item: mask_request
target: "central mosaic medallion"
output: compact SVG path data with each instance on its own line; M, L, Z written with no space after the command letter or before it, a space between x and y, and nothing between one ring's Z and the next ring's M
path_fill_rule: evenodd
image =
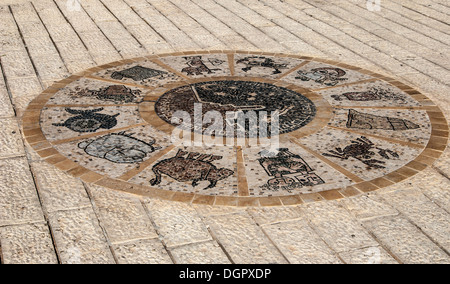
M90 69L54 84L32 102L23 117L23 132L29 145L48 162L65 172L86 182L116 190L168 200L211 205L244 206L275 206L348 197L392 185L416 174L432 164L446 148L449 130L447 122L439 107L415 89L391 78L343 63L304 56L228 51L200 51L151 56L121 61ZM176 133L187 133L187 144L175 143ZM268 146L262 143L262 137L271 142Z
M219 134L226 136L226 127L230 122L225 119L231 115L233 125L237 123L235 119L237 112L242 112L243 115L248 117L251 111L256 117L255 124L257 128L260 124L259 120L263 114L266 119L268 136L270 135L271 123L271 119L270 114L278 111L279 119L279 133L282 134L294 131L306 125L313 120L316 114L316 108L311 100L296 92L285 88L266 83L256 82L226 80L228 81L216 81L196 83L176 88L166 93L159 98L155 108L158 116L166 122L171 123L175 113L181 111L188 113L191 118L191 122L195 120L195 105L201 105L202 117L209 112L215 111L224 121L220 123L223 127ZM192 124L191 130L204 134L206 129L210 128L213 122L202 123L202 128L198 129ZM244 125L246 137L251 137L249 130L249 125ZM261 131L255 131L255 133L261 133ZM237 130L232 132L237 134ZM235 128L236 124L231 126Z

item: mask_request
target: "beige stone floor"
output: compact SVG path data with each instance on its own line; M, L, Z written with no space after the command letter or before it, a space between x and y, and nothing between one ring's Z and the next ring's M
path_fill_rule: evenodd
M420 90L436 102L450 120L450 24L450 3L445 0L381 0L381 12L366 10L366 0L79 0L81 6L70 0L0 1L0 263L376 263L450 263L450 149L446 150L441 158L431 167L402 183L368 194L346 199L283 207L249 208L210 207L162 201L124 194L84 183L63 173L40 159L22 139L20 118L28 103L53 82L91 67L123 59L158 53L205 49L212 50L233 49L311 55L341 61L393 77Z

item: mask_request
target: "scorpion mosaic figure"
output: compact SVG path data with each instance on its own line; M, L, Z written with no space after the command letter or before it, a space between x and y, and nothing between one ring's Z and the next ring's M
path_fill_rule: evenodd
M280 69L285 69L287 68L287 64L277 64L273 59L265 57L253 56L249 57L246 57L237 61L236 63L239 64L245 64L246 66L247 67L241 69L245 72L251 71L253 67L258 67L269 68L274 70L272 74L274 75L279 74L281 73Z
M385 169L384 163L386 162L374 159L375 154L374 150L378 150L378 154L382 157L389 160L391 157L395 158L399 158L398 153L388 149L383 149L375 146L370 140L363 136L355 140L351 141L351 144L347 146L343 149L338 147L328 153L322 154L329 157L338 158L342 160L347 160L351 158L357 159L366 165L368 170L375 168L376 169Z

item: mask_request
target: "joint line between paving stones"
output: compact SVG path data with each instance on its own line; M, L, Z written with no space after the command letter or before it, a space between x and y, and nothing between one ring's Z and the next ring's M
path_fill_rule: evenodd
M8 97L14 112L14 116L17 117L17 112L16 107L14 103L12 98L13 98L11 90L2 64L1 55L0 56L0 69L1 75L4 81L6 90L8 94Z
M290 50L289 46L288 46L285 44L278 41L280 40L276 38L267 34L267 33L260 28L254 25L247 20L241 16L235 13L226 7L219 3L214 0L212 0L213 2L227 11L232 14L244 21L246 23L260 32L264 35L273 40L281 46L287 50ZM289 31L277 25L279 27L283 29L283 30L304 42L302 39L296 36ZM236 3L238 3L242 5L242 3L238 2Z
M427 34L422 32L423 31L412 29L411 27L399 22L391 21L398 25L408 29L409 30L431 39L438 42L443 45L447 45L447 44ZM404 15L398 13L389 9L385 9L395 13L393 14L398 14L399 16L407 18L410 21L414 21L409 18L408 18ZM356 8L364 10L366 8L361 7L356 4L353 5L356 7ZM366 19L370 21L370 19L364 18ZM422 22L421 24L423 25Z
M412 51L406 49L399 45L387 39L385 39L375 33L372 32L364 28L360 25L353 25L359 29L361 29L366 32L370 33L380 39L388 42L392 44L393 45L400 47L401 49L410 52ZM329 10L324 10L326 13L330 14L334 17L341 19L348 23L352 24L354 23L349 21L343 17L339 16L338 12L334 12ZM441 64L428 60L430 59L424 58L427 61L444 69L448 70L449 69L444 66L440 65ZM418 42L408 39L408 41L412 41L424 47L428 48L429 47ZM319 7L312 5L309 1L305 0L307 3L316 8L318 8ZM380 25L375 22L374 24L380 27L385 29L386 28ZM377 48L371 46L366 43L365 44L375 49ZM414 51L411 52L416 55L420 55L421 54L414 53ZM362 18L369 21L371 21L366 18Z
M450 255L449 251L448 251L433 238L427 233L412 219L405 214L399 209L395 208L394 204L392 206L399 212L399 216L403 217L405 219L411 224L415 227L433 243L440 249L444 252L449 256L450 256ZM391 204L383 195L379 194L377 195L388 204ZM424 194L425 198L427 198L429 202L430 202L441 208L441 207L432 201L429 197Z
M232 264L236 264L229 253L227 251L223 245L218 239L212 229L208 226L207 225L207 229L212 238L219 246L230 262Z
M173 50L174 48L170 42L160 33L146 20L136 11L134 7L133 7L125 1L123 1L135 14L145 23L163 40L172 47Z
M306 213L304 218L307 224L316 235L326 246L343 264L347 264L345 260L341 257L339 253L332 248L328 242L324 239L316 228L312 223L311 219L309 218L307 213Z
M37 178L31 166L31 162L27 156L27 162L28 168L32 177L33 182L40 205L45 220L50 233L50 235L52 242L53 247L57 260L57 261L60 265L62 263L57 246L56 241L52 227L49 221L49 215L47 211L44 207L43 205L43 201L40 193L39 188L37 181Z
M166 17L166 19L172 23L177 29L187 35L196 45L203 46L202 48L205 48L202 43L199 43L192 37L187 33L185 32L179 27L170 19L164 15L163 15L161 11L147 0L146 1L147 3L156 10L162 15ZM193 18L181 9L176 5L169 0L166 0L170 3L180 11L184 14L190 18L205 30L209 32L209 34L215 37L215 39L216 39L226 46L229 47L229 45L225 42L221 40L221 39L214 35L207 29L199 23Z
M35 12L38 18L48 35L53 46L56 50L58 54L59 57L64 65L65 68L68 73L71 73L68 68L68 66L66 62L62 56L60 51L56 44L47 27L43 21L36 8L32 1L30 4Z
M229 44L226 42L222 41L221 37L214 34L206 27L199 22L193 17L181 8L175 3L174 3L170 0L168 0L171 4L179 9L183 13L190 18L195 22L201 27L207 31L218 40L223 43L223 44L229 48ZM228 27L228 28L239 36L241 37L248 42L246 39L239 34L224 23L219 19L215 17L214 17L217 21L223 24ZM193 6L197 6L198 8L211 16L212 16L210 13L197 4L193 2L188 3Z
M309 14L305 12L305 13L321 23L322 23L334 29L338 30L354 40L384 55L388 55L380 50L372 47L366 44L353 36L346 33L332 26L328 23L324 22L312 14ZM442 84L448 86L448 83L443 81L440 79L424 73L416 68L403 62L393 59L394 60L406 65L415 70L419 73L425 76L430 77ZM353 49L351 49L345 46L331 37L323 33L317 32L319 34L323 36L335 44L339 45L341 47L354 53ZM364 56L360 55L360 56L384 70L386 70L382 64L378 61L374 61L374 60ZM298 8L287 2L282 2L290 6L295 10L299 10ZM288 18L297 22L298 21L289 16L284 13L277 10ZM316 6L312 6L316 8ZM263 3L267 4L266 2Z
M222 20L215 16L213 14L196 3L194 2L191 3L194 4L207 14L214 18L236 34L247 42L254 46L258 49L260 49L259 47L252 42L251 42L242 34L234 29ZM202 28L203 26L206 30L206 27L202 25Z
M149 50L138 40L136 36L129 31L129 30L120 20L107 6L107 5L104 4L102 0L99 0L99 1L112 16L120 23L125 30L129 33L132 38L136 40L140 47L146 50L146 53L149 53Z
M32 58L29 50L27 46L22 32L20 28L12 10L12 7L9 5L8 7L11 15L13 19L19 33L23 46L24 47L32 65L33 69L40 84L42 89L45 89L45 87L40 75Z
M263 226L260 225L255 219L253 215L246 212L250 218L262 232L267 238L270 242L277 250L280 254L286 261L288 264L292 264L291 263L287 257L286 257L282 251L272 239L268 233L264 230Z
M157 235L159 240L163 246L164 249L170 258L172 262L172 263L177 264L176 260L175 259L162 238L163 238L158 228L158 227L152 217L151 213L142 199L140 199L141 206L142 206L154 229Z
M108 245L108 247L111 253L116 264L118 264L119 263L117 257L113 248L107 232L100 219L99 209L98 208L95 203L94 199L90 191L84 182L83 181L83 186L89 198L91 204L91 208L92 208L97 220L97 222L102 231Z
M419 11L415 10L410 7L403 5L402 4L402 8L412 11L423 16L427 18L430 18L445 25L450 26L449 24L441 20L429 15L427 15ZM443 31L439 31L443 33L444 33L448 35L448 33L442 30ZM428 27L430 26L426 25L424 25ZM398 14L400 14L399 12Z
M441 175L450 181L450 176L449 176L444 172L440 169L434 166L431 167Z
M96 23L92 17L83 6L84 5L80 5L81 8L84 12L89 18L92 22L98 29L105 38L111 45L121 58L124 59L124 57L114 44L106 35L102 29L98 26L97 21ZM80 4L82 3L81 1Z
M200 47L202 46L198 44L194 38L193 38L188 34L182 30L169 18L163 14L162 13L159 9L146 0L145 0L147 4L151 7L158 13L163 17L165 17L167 21L168 21L181 32L187 36L195 45Z
M60 13L63 18L65 19L66 23L70 26L72 30L76 35L82 44L85 48L88 53L91 60L97 64L97 63L93 57L87 46L80 36L79 34L72 24L63 12L56 2L56 0L53 0L53 2L56 7Z

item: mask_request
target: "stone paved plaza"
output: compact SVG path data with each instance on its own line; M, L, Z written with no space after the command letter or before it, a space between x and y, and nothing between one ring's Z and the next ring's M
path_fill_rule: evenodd
M369 0L0 0L0 263L52 263L241 264L353 263L381 264L450 263L450 150L448 146L450 110L450 47L450 4L443 0L381 0L380 6ZM261 113L279 111L279 144L276 150L266 149L250 130L230 135L226 133L227 120L211 135L204 134L210 124L182 126L170 119L181 109L192 122L199 116L196 106L201 105L200 118L212 113L242 112L259 114L259 123L273 124L272 117L261 117ZM189 139L221 138L211 145L174 145L172 132L182 129L189 133Z

